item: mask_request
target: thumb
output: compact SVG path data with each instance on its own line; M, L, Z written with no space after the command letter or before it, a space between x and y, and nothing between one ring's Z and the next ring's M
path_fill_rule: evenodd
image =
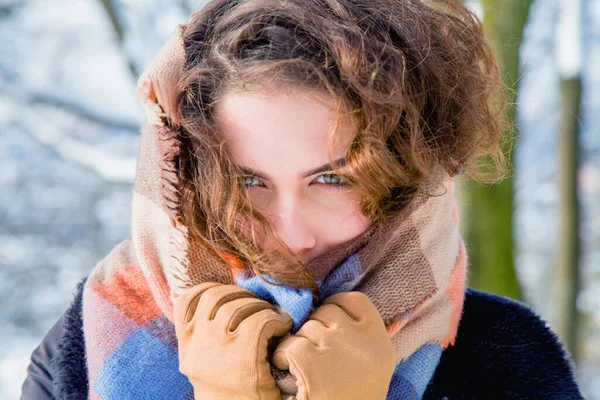
M290 367L290 363L288 358L293 352L293 347L296 346L296 349L299 349L300 342L303 338L295 335L291 335L280 342L280 343L275 350L273 356L273 365L278 368L282 370L288 370Z
M285 350L280 350L281 344L275 351L273 355L273 365L277 368L281 370L289 370L289 362L287 358L287 353L286 355Z

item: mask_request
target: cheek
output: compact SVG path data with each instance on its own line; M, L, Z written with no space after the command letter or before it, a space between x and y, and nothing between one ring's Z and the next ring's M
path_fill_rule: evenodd
M313 209L314 213L309 217L313 220L311 225L317 227L319 239L325 247L330 247L335 246L352 239L366 231L371 224L371 220L362 214L359 207L359 198L353 198L338 199L331 201L326 205L322 203Z

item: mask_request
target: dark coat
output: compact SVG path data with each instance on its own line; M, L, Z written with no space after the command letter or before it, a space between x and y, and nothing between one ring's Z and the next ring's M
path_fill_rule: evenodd
M503 297L467 288L462 318L459 325L456 343L444 351L435 374L426 391L424 399L440 400L477 399L583 399L574 377L572 364L557 337L547 326L544 321L525 305ZM82 328L82 281L72 304L55 326L50 330L38 348L33 352L27 376L22 389L22 400L65 399L69 400L86 399L88 394L84 342Z

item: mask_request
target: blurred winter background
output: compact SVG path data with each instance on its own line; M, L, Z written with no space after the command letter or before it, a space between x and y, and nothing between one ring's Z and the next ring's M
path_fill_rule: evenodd
M202 1L169 0L0 0L0 253L0 357L0 399L18 399L31 353L71 301L77 283L113 246L128 235L131 194L142 109L135 97L136 78L179 23L184 23L191 12L201 7ZM506 13L506 5L517 4L513 11L523 16L523 39L504 35L498 48L519 50L518 108L519 140L514 156L515 171L510 199L502 200L513 212L511 231L515 249L511 262L503 266L513 271L520 291L492 290L522 299L560 331L576 359L578 379L588 399L600 399L600 67L600 0L532 0L468 1L487 20L496 13ZM571 137L579 152L565 152ZM569 191L569 176L561 177L568 170L577 184ZM472 271L473 284L486 289L486 285L477 281L477 271ZM560 330L564 324L577 327L575 333ZM577 312L556 313L561 309L567 309L574 303ZM463 213L469 212L476 199L470 199ZM496 20L519 21L508 14Z

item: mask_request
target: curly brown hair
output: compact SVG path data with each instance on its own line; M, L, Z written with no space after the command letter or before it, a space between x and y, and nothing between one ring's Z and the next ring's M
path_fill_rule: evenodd
M361 194L360 211L375 222L385 221L403 208L430 183L463 174L485 181L501 179L506 169L501 140L505 96L494 54L484 38L481 20L458 0L213 0L192 16L183 32L187 63L178 90L178 114L170 121L180 132L183 143L179 166L181 178L181 216L193 234L202 237L219 253L233 255L259 275L266 272L284 284L314 289L316 285L307 266L286 248L264 216L254 210L239 179L242 173L231 159L215 118L215 105L225 94L233 91L270 90L302 90L329 95L337 106L338 119L344 113L356 121L357 133L346 155L346 168L350 169L354 187ZM281 245L276 251L261 248L267 234ZM481 172L481 160L487 160L487 173ZM330 146L336 138L335 130L331 133Z

